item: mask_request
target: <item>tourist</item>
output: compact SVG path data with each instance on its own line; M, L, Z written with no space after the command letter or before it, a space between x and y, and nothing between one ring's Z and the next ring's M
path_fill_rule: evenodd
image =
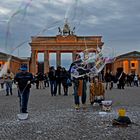
M123 71L123 69L119 69L117 72L116 76L118 80L117 87L118 85L118 89L124 89L125 83L125 79L126 75Z
M12 87L14 76L14 74L8 69L6 74L4 74L4 82L6 86L6 96L9 96L9 91L11 95L13 94L12 91Z
M0 77L0 81L1 89L5 88L4 87L4 77L2 76Z
M52 67L54 66L50 67L48 75L50 81L51 93L52 96L56 96L57 89L56 80L56 76L54 67Z
M127 74L126 77L126 82L127 86L130 86L131 87L133 80L133 78L131 74Z
M28 113L27 110L28 103L29 97L30 92L31 84L33 81L33 75L31 73L27 72L28 68L27 65L23 64L20 68L21 72L17 73L14 79L15 83L17 84L18 90L18 95L20 103L20 112L23 113Z
M61 95L61 69L62 71L61 66L58 66L55 74L56 76L56 81L57 89L56 90L58 91L58 95Z
M49 87L49 81L48 74L46 72L44 75L44 85L45 87ZM46 84L47 84L47 85L46 86Z
M64 67L62 68L61 79L64 92L64 96L67 96L68 94L68 88L69 86L67 82L70 76L69 75L69 74Z
M137 86L138 88L138 75L135 74L134 77L134 86Z
M45 88L44 83L44 74L41 72L38 73L39 86L40 89L44 89Z
M111 80L112 77L110 71L108 70L105 74L105 78L106 86L106 90L107 90L109 86L109 89L112 89L112 85Z
M34 81L36 85L36 89L39 89L39 82L38 73L36 73L36 75L34 77Z

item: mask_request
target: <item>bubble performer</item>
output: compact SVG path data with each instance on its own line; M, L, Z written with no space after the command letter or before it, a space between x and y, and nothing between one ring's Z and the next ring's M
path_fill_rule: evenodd
M86 86L88 76L87 78L86 73L86 69L85 71L82 67L82 60L79 54L77 54L75 60L71 65L69 71L70 71L72 80L74 84L74 95L75 109L78 110L79 110L80 106L80 102L79 98L81 95L81 100L83 109L86 109L86 91L87 87Z
M71 65L69 71L71 74L71 78L74 84L74 96L75 108L78 109L79 109L80 105L79 97L81 96L81 101L83 105L84 109L85 108L86 98L86 83L91 74L94 77L99 75L99 74L102 70L108 61L108 57L105 57L104 51L102 50L100 50L96 51L91 49L87 49L82 52L78 54L76 54L76 58L74 62Z

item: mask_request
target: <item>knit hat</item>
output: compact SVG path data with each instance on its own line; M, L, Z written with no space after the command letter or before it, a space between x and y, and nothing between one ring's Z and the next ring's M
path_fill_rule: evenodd
M27 71L28 69L27 65L26 64L22 64L20 68L21 71Z

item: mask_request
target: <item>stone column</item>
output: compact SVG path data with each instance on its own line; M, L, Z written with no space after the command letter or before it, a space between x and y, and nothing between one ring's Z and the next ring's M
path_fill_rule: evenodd
M30 72L30 68L29 61L27 62L28 72Z
M56 54L56 67L59 66L61 66L61 55L60 51L57 51Z
M49 71L49 53L46 49L44 52L44 73L50 72Z
M129 60L127 60L127 74L129 74Z
M8 61L7 64L8 69L12 68L12 60L11 62L12 59Z
M74 63L76 55L76 51L73 51L72 54L72 60Z
M34 50L32 50L31 59L31 70L32 74L36 75L34 74L36 74L36 56L37 52Z
M130 75L131 71L131 62L129 58L128 63L128 72Z
M140 73L139 72L139 61L137 59L136 64L136 74Z
M138 58L138 74L140 77L140 60Z

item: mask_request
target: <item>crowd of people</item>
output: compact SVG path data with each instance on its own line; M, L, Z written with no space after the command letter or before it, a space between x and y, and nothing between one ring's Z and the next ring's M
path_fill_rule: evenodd
M27 65L21 65L19 73L15 74L15 75L8 69L6 74L3 75L0 79L1 88L5 87L6 95L7 96L11 95L13 94L12 87L13 83L17 85L18 89L18 95L20 103L20 108L22 113L26 113L27 111L27 106L30 92L31 84L35 84L36 85L36 89L44 89L50 86L50 90L51 96L61 95L68 96L68 91L69 87L73 85L73 91L75 107L77 109L81 108L80 107L80 96L81 98L81 102L83 109L86 108L87 90L89 87L90 95L90 103L92 104L96 101L98 100L99 105L101 101L105 99L105 89L112 89L114 85L115 82L116 84L118 89L124 89L125 85L128 86L139 86L139 82L140 80L138 75L134 74L125 74L121 68L121 70L117 70L117 72L114 76L109 70L100 78L100 74L96 75L87 75L87 71L84 70L79 67L77 70L78 70L79 75L83 75L78 77L74 77L71 75L71 71L76 65L81 63L79 56L77 56L77 60L74 61L71 65L69 70L66 70L65 67L58 66L56 69L52 65L49 69L49 72L44 74L40 72L35 75L31 75L33 74L26 71L28 71ZM90 86L88 87L87 87L87 82L90 82ZM97 98L97 97L97 96L101 98Z
M104 77L104 81L106 84L106 89L110 89L110 91L113 87L114 82L115 83L117 84L117 88L120 89L124 89L126 85L127 86L131 86L129 87L137 86L137 88L140 84L140 78L137 74L133 73L128 74L124 73L122 69L119 71L117 71L117 73L113 75L110 71L108 71L106 72Z
M72 78L69 70L66 70L64 67L58 66L56 70L55 70L54 66L51 66L48 73L44 73L46 74L40 72L33 76L33 82L36 86L36 89L44 89L48 87L50 87L51 91L51 95L54 96L58 95L62 95L62 89L60 88L63 88L63 95L68 95L68 89L69 85L68 84L68 80L72 80L70 82L72 81L74 86L75 80L75 78ZM120 89L124 89L126 85L131 87L136 86L138 87L140 84L140 78L137 74L133 73L127 74L122 71L120 73L120 71L115 74L113 74L108 70L104 75L102 78L102 82L105 83L105 88L106 90L109 89L111 90L113 88L114 84L117 84L117 88ZM5 86L6 93L6 97L7 96L11 94L12 96L12 86L14 82L14 77L15 75L8 69L6 74L5 74L1 77L0 78L0 88L3 89L4 89ZM89 81L89 76L88 79Z
M61 86L63 89L63 93L64 93L63 95L67 96L68 94L68 87L69 87L68 83L68 79L70 79L70 75L69 73L64 67L58 66L56 70L55 70L54 66L52 66L49 68L49 72L46 74L41 73L37 73L34 77L34 82L36 85L36 89L45 89L46 87L50 87L51 91L51 95L54 96L58 95L62 95L61 90Z

